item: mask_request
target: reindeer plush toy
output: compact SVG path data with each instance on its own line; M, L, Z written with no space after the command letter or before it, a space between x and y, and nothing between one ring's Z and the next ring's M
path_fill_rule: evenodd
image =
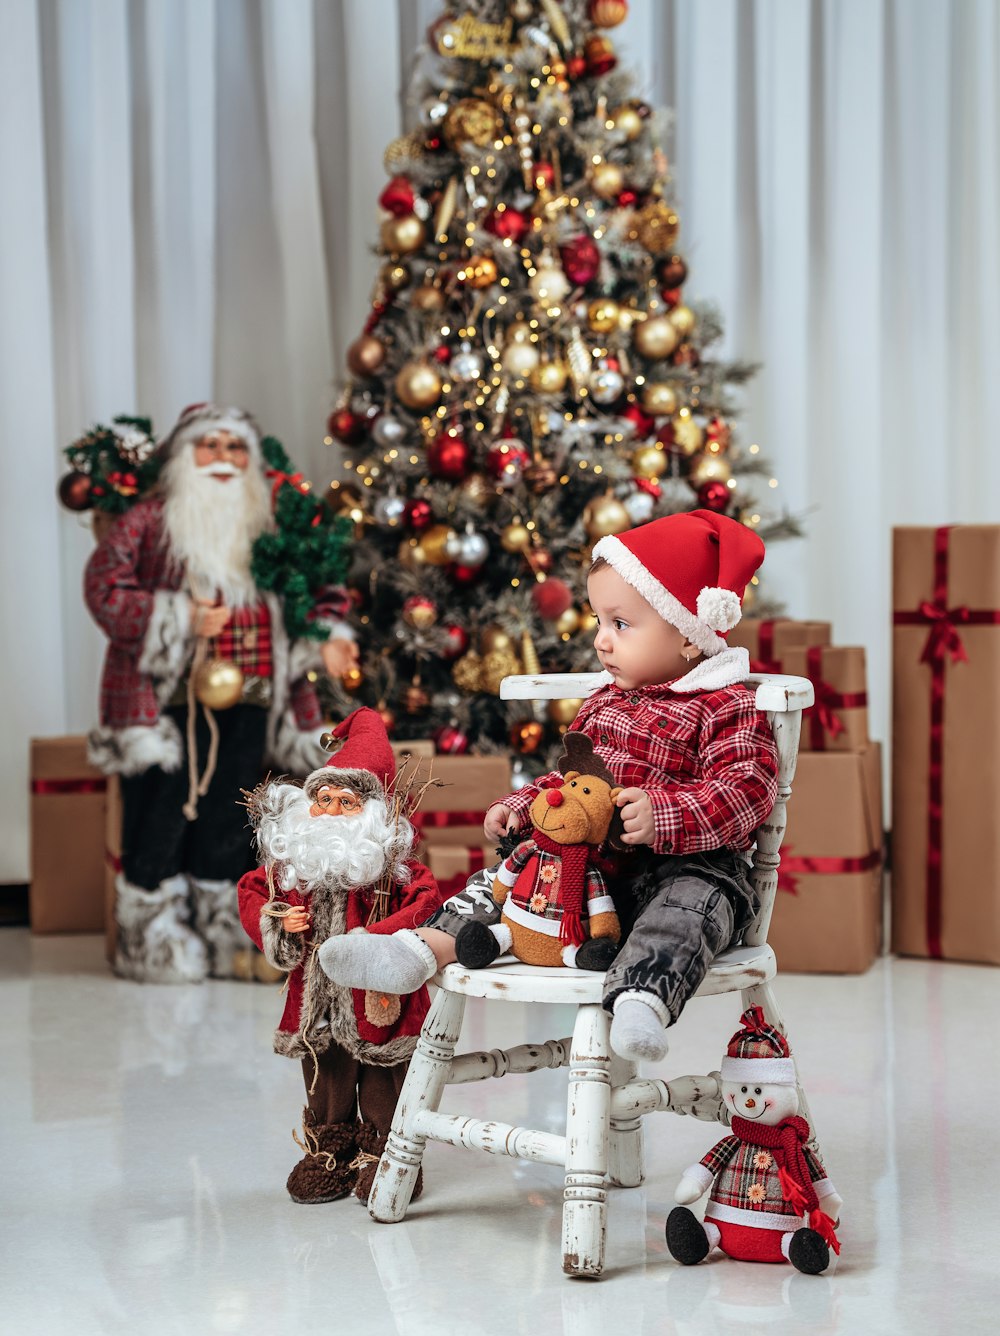
M473 921L462 927L455 940L458 961L469 968L483 968L507 950L528 965L565 966L605 971L615 956L620 936L619 920L596 861L598 847L605 841L616 810L615 801L621 790L585 735L569 732L558 767L564 781L557 787L542 789L530 807L531 832L500 865L493 882L493 897L502 908L501 923L491 926Z

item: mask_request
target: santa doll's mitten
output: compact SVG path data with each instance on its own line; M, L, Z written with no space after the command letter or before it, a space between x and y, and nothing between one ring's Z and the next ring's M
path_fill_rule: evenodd
M691 1210L683 1206L677 1206L671 1210L666 1223L666 1240L668 1249L672 1256L683 1265L695 1265L705 1258L710 1250L710 1245L704 1227Z
M430 980L437 971L437 963L432 950L414 930L404 929L392 934L372 934L362 931L329 938L320 947L318 953L319 964L329 978L339 985L397 995L411 994Z

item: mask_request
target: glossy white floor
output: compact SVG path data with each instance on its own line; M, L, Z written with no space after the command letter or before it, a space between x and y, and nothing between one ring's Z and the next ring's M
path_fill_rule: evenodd
M733 1263L719 1256L692 1270L678 1267L665 1251L663 1228L676 1178L716 1139L714 1126L663 1114L648 1118L646 1186L610 1195L608 1268L600 1282L570 1281L560 1273L560 1177L556 1170L438 1146L428 1149L426 1193L403 1225L376 1225L353 1199L309 1209L291 1204L282 1185L297 1152L289 1134L301 1110L299 1066L270 1052L270 1034L280 1007L277 987L216 983L189 989L138 987L106 973L97 937L33 939L23 929L0 930L3 1171L0 1190L0 1329L12 1335L206 1333L479 1336L492 1332L587 1336L740 1333L975 1333L995 1330L1000 1273L996 1202L996 1111L1000 1103L996 1026L1000 1008L1000 970L885 960L863 978L784 976L778 991L809 1092L829 1170L844 1198L843 1252L835 1273L812 1279L784 1267ZM564 1073L545 1072L454 1089L445 1099L504 1120L555 1129L564 1105ZM735 996L694 1003L676 1029L666 1075L715 1068L739 1015ZM569 1033L570 1015L471 1002L463 1047L490 1047Z

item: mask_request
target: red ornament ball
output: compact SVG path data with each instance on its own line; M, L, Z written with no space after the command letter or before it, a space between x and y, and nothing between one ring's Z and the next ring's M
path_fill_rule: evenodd
M531 548L528 556L529 564L535 573L548 573L553 569L554 561L551 553L547 548L541 547Z
M415 193L410 182L405 176L397 175L388 182L379 197L378 203L384 209L395 217L401 217L412 213L415 200Z
M593 77L599 77L611 71L617 64L617 57L612 44L608 39L594 33L586 40L584 53L587 73Z
M516 243L521 241L530 228L530 217L517 209L508 206L502 209L495 209L485 218L484 229L502 240L509 239Z
M585 286L594 280L598 273L600 265L600 252L592 236L586 233L572 239L559 248L560 257L563 269L570 282L575 286Z
M572 80L577 80L585 75L587 68L587 63L585 57L580 54L575 54L568 57L566 61L566 66L567 76Z
M442 652L443 657L448 660L456 659L467 651L470 643L469 633L463 627L456 623L447 623L442 627L445 637L445 646Z
M638 196L634 190L630 189L625 189L618 194L617 201L618 206L624 208L633 206L637 201Z
M469 470L471 455L469 447L465 440L460 436L446 432L433 439L427 447L427 460L430 471L437 477L455 481L465 478Z
M436 751L441 754L463 755L468 751L469 739L457 726L447 725L434 730L431 736L435 744Z
M440 345L434 349L433 356L434 360L440 364L445 364L449 362L451 358L452 352L451 348L447 345Z
M551 578L535 584L531 595L535 610L544 620L555 620L573 605L573 595L568 585L559 578Z
M621 416L634 424L635 430L635 439L640 440L646 438L653 432L655 425L654 418L645 413L638 404L632 403L622 412Z
M531 460L531 455L523 443L515 438L503 439L490 448L486 457L486 467L495 478L509 481L514 474L520 475Z
M731 499L731 489L723 482L716 480L705 483L697 492L699 504L704 508L719 513L723 513L728 509Z
M671 359L674 364L680 366L688 366L695 370L700 364L701 359L698 349L691 344L686 342L678 345Z
M681 303L682 299L682 292L680 288L664 288L661 292L662 297L669 309L673 309Z
M61 480L58 487L58 496L60 501L67 509L77 512L84 512L93 506L91 478L87 474L77 471L72 471L64 476Z
M429 527L433 519L433 511L430 503L425 498L412 498L406 501L404 509L404 524L414 532L419 532Z
M548 162L542 161L534 164L532 168L532 179L536 184L541 181L545 189L551 189L554 183L555 177L555 173L553 165Z
M365 419L348 408L334 410L327 419L327 433L342 444L349 446L359 445L365 439Z
M666 289L679 288L684 282L688 273L687 265L679 255L671 255L662 261L657 268L658 277Z
M469 566L456 563L448 566L448 572L456 583L462 585L471 585L477 582L482 574L482 566Z

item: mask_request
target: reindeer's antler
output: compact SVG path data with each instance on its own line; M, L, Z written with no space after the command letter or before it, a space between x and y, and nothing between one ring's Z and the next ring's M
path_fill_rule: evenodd
M558 762L558 770L563 774L573 771L600 778L613 786L615 782L614 777L602 759L594 753L592 740L581 732L566 732L564 739L564 751Z

